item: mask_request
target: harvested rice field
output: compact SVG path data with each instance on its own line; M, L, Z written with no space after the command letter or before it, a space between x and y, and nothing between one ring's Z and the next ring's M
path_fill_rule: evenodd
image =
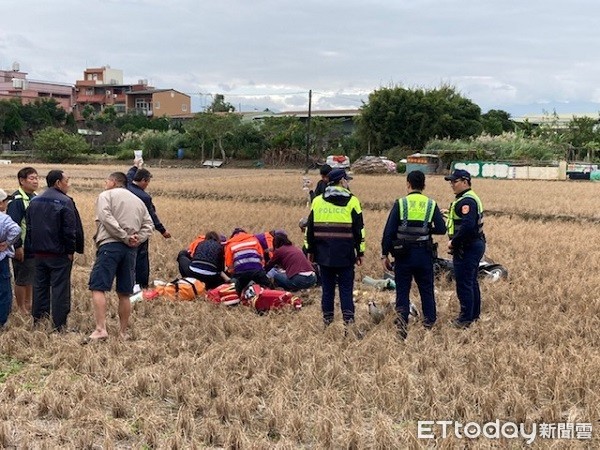
M59 334L31 327L31 319L14 311L0 337L0 448L41 449L328 448L521 448L529 439L503 434L495 438L456 436L454 423L513 422L538 429L531 448L598 448L600 444L600 290L600 251L597 247L600 216L598 185L588 182L474 180L474 188L486 206L487 255L509 269L508 281L482 282L483 318L466 331L448 326L459 310L453 283L441 280L436 286L439 322L428 332L416 321L411 322L406 342L397 340L392 316L375 325L367 312L368 301L385 304L394 300L393 291L377 291L361 282L364 276L381 278L380 239L392 200L405 194L405 177L356 175L350 186L362 203L367 236L366 263L355 271L356 327L366 333L363 339L345 337L338 306L335 323L324 331L320 311L320 289L311 290L301 311L281 311L260 316L243 306L229 308L199 300L193 302L145 301L134 304L130 342L118 340L117 295L110 294L108 341L86 345L81 342L95 328L87 282L94 259L94 203L108 173L127 166L63 166L72 182L71 193L81 214L86 233L85 255L76 255L73 273L73 300L67 333ZM147 191L153 195L158 214L173 237L167 241L156 232L150 243L151 279L170 280L177 276L176 256L197 234L212 230L228 235L237 226L256 233L283 227L296 245L303 241L297 223L309 213L300 170L175 169L149 167L154 176ZM441 176L428 177L426 192L445 209L454 195ZM11 193L17 188L16 174L23 164L0 167L0 187ZM424 438L418 421L453 421L444 439L441 425L431 425L431 438ZM554 439L542 435L543 424L554 425ZM42 176L55 167L34 165ZM415 286L410 299L420 305ZM319 174L308 174L315 184ZM445 247L443 236L435 239Z

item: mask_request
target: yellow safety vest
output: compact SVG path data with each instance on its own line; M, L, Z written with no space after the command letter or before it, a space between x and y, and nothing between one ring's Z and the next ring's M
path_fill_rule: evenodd
M450 239L452 239L459 231L462 220L455 212L455 208L459 201L466 197L474 199L477 205L478 221L479 234L483 234L483 206L481 200L473 190L468 190L460 197L455 199L452 203L449 210L447 224L447 228Z
M335 239L348 240L353 242L354 238L352 230L352 211L356 211L356 213L362 213L360 202L355 196L351 196L350 200L346 206L339 206L326 201L322 195L318 195L312 202L312 207L314 226L314 237L317 239ZM365 242L365 231L363 227L361 231L361 242L359 248L360 252L364 253L366 247ZM338 189L351 193L343 188L336 188Z
M403 239L407 241L416 242L427 241L430 237L430 230L436 205L435 201L420 193L413 193L408 196L398 199L399 207L399 215L400 221L397 232L397 239ZM420 226L414 226L415 222L420 223Z
M31 200L28 194L27 194L20 186L18 190L20 194L20 196L14 198L13 201L16 200L22 200L24 207L25 212L29 206ZM21 239L24 245L25 238L26 234L26 216L23 216L23 220L22 218L20 225L21 229Z

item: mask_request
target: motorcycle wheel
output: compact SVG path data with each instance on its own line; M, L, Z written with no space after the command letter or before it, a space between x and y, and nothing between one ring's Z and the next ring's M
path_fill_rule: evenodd
M492 282L496 282L500 280L508 278L508 273L507 269L502 266L498 265L488 270L483 270L479 273L481 277Z

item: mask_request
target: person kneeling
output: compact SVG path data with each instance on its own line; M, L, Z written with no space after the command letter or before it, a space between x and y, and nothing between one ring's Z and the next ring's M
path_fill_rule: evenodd
M274 251L272 257L266 267L267 270L271 269L278 265L284 272L275 270L271 272L276 285L288 291L294 292L312 287L316 284L317 279L312 265L303 252L293 244L285 234L276 233L273 240Z
M177 259L180 273L184 277L190 277L195 278L203 282L207 289L212 289L230 280L224 273L224 251L220 236L217 232L211 231L206 234L202 239L198 239L193 242L188 249L180 252Z

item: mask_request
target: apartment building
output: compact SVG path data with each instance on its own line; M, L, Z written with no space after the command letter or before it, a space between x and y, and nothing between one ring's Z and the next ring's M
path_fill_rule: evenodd
M70 84L33 80L27 79L27 73L20 71L20 65L15 62L12 66L11 70L0 70L0 100L11 99L18 99L24 104L31 103L38 100L53 99L67 112L72 112L74 104L74 87Z
M149 85L146 79L140 79L136 84L127 84L123 82L123 72L108 66L103 66L99 68L89 68L84 71L82 80L77 80L75 86L77 111L76 118L80 120L83 109L89 104L96 112L100 112L108 106L112 106L118 114L133 112L159 117L163 116L176 117L191 114L191 98L187 95L172 89L157 89Z

